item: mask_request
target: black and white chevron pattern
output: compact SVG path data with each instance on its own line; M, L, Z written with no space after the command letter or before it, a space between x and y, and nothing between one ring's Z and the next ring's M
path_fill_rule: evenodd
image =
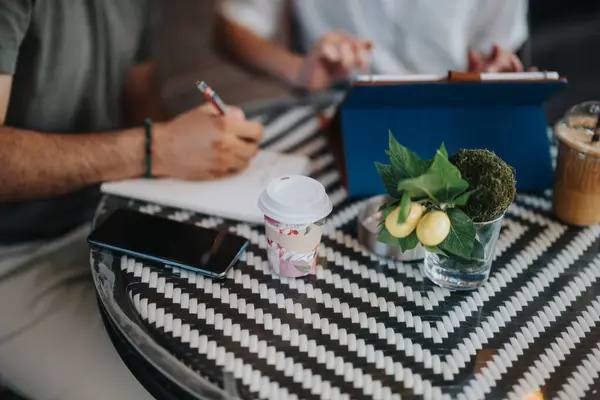
M546 399L600 398L600 288L600 226L577 230L558 223L551 214L549 196L519 195L506 218L489 282L475 292L453 293L428 283L419 266L376 257L361 247L356 238L355 219L363 200L347 199L320 128L318 115L327 106L310 104L284 109L276 107L254 117L266 123L264 148L309 155L312 159L311 174L325 185L336 207L325 229L316 274L298 280L271 275L266 254L267 245L263 227L116 198L105 199L103 209L127 206L180 221L207 227L223 226L249 239L250 245L240 265L231 271L225 281L214 281L187 271L143 264L138 260L122 257L111 267L120 274L131 301L149 335L185 364L219 387L232 375L239 398L284 399L461 399L523 399L529 394L540 391Z

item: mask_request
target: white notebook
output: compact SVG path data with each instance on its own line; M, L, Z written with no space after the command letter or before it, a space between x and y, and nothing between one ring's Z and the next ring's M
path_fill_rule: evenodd
M309 167L309 159L303 156L282 154L266 151L260 151L245 171L235 176L223 179L211 181L184 181L172 179L139 179L105 183L101 187L102 192L123 197L151 202L167 206L179 208L246 222L263 223L263 216L257 205L259 196L270 180L284 175L299 174L307 174Z

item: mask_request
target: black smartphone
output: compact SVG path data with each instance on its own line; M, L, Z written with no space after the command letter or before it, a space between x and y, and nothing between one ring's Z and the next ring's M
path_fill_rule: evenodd
M237 261L247 246L247 240L239 236L223 231L205 228L139 212L128 209L118 209L108 216L104 222L93 230L87 241L92 245L117 251L137 257L166 264L200 273L213 278L224 278L227 272Z

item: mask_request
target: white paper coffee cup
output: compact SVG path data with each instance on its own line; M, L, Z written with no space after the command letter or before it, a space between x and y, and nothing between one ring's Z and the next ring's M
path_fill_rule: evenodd
M268 246L268 260L274 272L282 276L291 277L298 277L308 275L315 267L321 239L324 220L332 212L332 204L322 184L309 177L298 175L290 175L278 178L270 182L259 198L259 207L265 216L265 227Z

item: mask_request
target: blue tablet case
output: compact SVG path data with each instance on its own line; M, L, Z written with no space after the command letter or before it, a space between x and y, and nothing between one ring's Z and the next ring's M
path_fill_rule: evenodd
M486 148L493 151L516 169L517 189L531 191L548 188L552 186L553 174L543 103L567 83L563 80L553 81L463 82L393 83L363 83L352 86L338 110L338 123L342 136L341 144L344 152L341 163L346 168L342 174L350 196L364 196L384 193L384 188L373 162L389 163L385 151L388 146L388 131L392 132L400 143L416 152L423 158L432 158L443 141L450 155L461 148Z

